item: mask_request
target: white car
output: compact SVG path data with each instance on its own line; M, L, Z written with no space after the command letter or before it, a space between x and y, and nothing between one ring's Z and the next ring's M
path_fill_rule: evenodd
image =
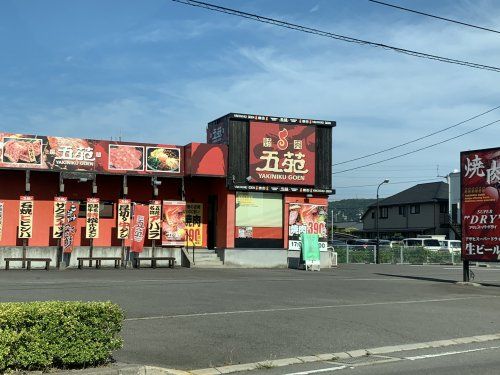
M422 247L427 250L437 251L441 250L442 247L440 243L437 239L421 238L406 238L408 239L403 239L403 245L405 248L412 247Z
M441 240L439 241L442 247L442 250L446 250L450 252L460 252L461 250L461 241L459 240Z

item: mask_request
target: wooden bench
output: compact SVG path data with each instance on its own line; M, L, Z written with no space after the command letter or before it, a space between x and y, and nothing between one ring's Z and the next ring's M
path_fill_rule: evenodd
M121 263L121 258L119 257L79 257L77 258L78 262L78 269L82 269L84 260L85 261L89 261L89 267L91 263L94 260L96 269L101 268L101 262L104 260L111 260L115 262L115 268L119 268Z
M46 264L44 269L48 271L50 267L51 258L4 258L5 264L5 269L9 271L9 263L15 261L26 262L26 268L27 270L31 270L31 263L34 262L45 262Z
M140 268L140 262L144 260L149 261L151 261L151 268L156 268L156 262L159 261L168 261L169 263L169 268L173 268L174 267L175 257L139 257L135 258L137 268Z

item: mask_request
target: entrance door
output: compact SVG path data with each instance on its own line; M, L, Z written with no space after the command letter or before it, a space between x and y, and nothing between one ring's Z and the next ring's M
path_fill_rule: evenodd
M217 222L217 215L218 201L216 195L210 195L208 198L208 217L207 226L208 224L207 231L207 249L214 249L216 246Z

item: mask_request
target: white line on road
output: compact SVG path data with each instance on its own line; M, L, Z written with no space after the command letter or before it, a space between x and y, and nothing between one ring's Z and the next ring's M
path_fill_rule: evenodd
M344 366L339 366L326 368L314 370L299 372L283 374L286 375L307 375L316 373L320 373L324 372L340 370L347 368L347 366L346 366L342 365Z
M500 349L500 346L493 346L491 347L485 347L466 350L460 351L454 351L435 354L430 354L417 356L409 357L404 357L404 359L413 361L416 360L424 359L433 358L452 355L468 353L481 351L490 350Z
M373 306L396 305L427 303L433 303L457 301L474 299L495 298L497 296L471 296L467 297L462 297L438 299L414 300L377 302L369 303L343 304L334 305L314 306L293 307L283 308L262 309L212 312L171 315L163 315L146 317L126 318L125 321L139 321L144 320L167 319L179 318L198 317L244 314L259 313L296 311L307 310L313 310L328 309L352 307L366 307Z

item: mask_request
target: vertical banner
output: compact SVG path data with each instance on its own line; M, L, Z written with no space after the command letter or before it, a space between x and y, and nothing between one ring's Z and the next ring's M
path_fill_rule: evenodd
M157 200L152 200L149 205L149 218L148 235L148 239L153 240L157 240L161 239L161 201Z
M3 230L3 226L4 208L4 203L2 202L0 202L0 241L2 240Z
M62 238L63 234L64 225L67 199L66 197L54 197L53 224L53 238Z
M500 262L500 148L461 152L461 193L462 259L470 261L495 262Z
M117 239L128 239L130 234L131 212L131 199L119 199L118 203L117 226Z
M33 196L20 196L19 219L18 238L23 239L27 239L32 237L33 225L33 218L34 200Z
M301 234L317 234L319 237L319 247L321 251L327 251L327 229L326 225L327 207L322 205L311 204L291 203L289 206L289 220L288 227L289 241L288 246L289 250L301 250Z
M89 239L94 239L99 237L99 198L87 198L86 221L86 237Z
M186 232L186 246L192 246L201 247L203 243L203 224L202 226L203 218L203 203L187 203L186 206L185 226Z
M163 210L162 233L162 246L185 246L186 240L186 201L163 201Z
M134 204L133 215L131 226L131 252L141 253L143 250L145 237L148 224L149 214L149 210L148 206L141 204Z
M64 253L72 253L74 246L74 240L76 232L77 221L79 213L79 202L70 201L66 202L65 214L62 239L61 244Z

